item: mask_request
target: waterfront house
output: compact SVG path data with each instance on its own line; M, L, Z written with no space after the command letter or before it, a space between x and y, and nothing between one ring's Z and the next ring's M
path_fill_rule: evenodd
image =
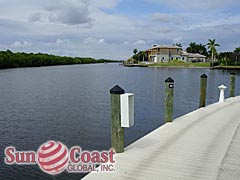
M155 45L150 49L146 50L147 55L148 59L148 61L157 63L158 62L170 62L172 60L176 60L174 59L181 60L181 56L182 48L178 46L173 46L159 45Z
M181 58L182 56L182 61L187 62L206 62L206 56L203 55L198 53L187 53L186 51L182 51Z
M153 47L147 50L146 50L148 61L151 62L157 63L160 62L170 62L173 60L180 60L186 62L205 62L207 57L198 53L188 53L181 48L181 47L173 45L174 46L158 45L153 45Z

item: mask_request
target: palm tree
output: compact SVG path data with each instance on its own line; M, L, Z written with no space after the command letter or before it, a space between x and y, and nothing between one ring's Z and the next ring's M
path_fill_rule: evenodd
M240 47L236 47L238 48L235 48L234 53L240 53Z
M183 44L179 43L174 44L179 47L182 47L182 45Z
M145 58L147 55L146 51L142 51L143 63L145 60Z
M138 51L136 48L134 49L133 50L134 55L136 55Z
M220 44L217 44L215 41L217 40L215 39L210 40L212 39L207 40L210 41L206 44L208 45L208 49L211 51L211 55L212 61L215 61L214 53L216 53L217 52L215 47L220 46Z
M198 46L195 42L190 42L189 47L186 49L188 53L197 53L198 51L197 45Z

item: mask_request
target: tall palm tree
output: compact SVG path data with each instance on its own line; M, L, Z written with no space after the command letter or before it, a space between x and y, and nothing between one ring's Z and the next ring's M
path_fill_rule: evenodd
M220 44L217 44L215 41L217 40L215 39L210 40L212 39L207 40L210 41L206 44L208 45L208 49L211 51L211 55L212 61L215 61L214 54L215 53L217 52L216 49L217 46L220 46Z
M182 45L183 44L179 43L174 44L179 47L182 47Z
M136 55L138 51L136 48L134 49L133 50L134 55Z

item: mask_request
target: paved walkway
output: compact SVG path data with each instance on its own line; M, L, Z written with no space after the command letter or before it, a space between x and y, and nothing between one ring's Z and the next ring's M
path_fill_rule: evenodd
M219 180L239 180L240 178L240 126L238 126L238 128L233 139L231 144L227 152L220 168L218 179Z
M240 179L240 150L239 152L240 132L239 128L240 120L240 97L228 99L225 103L217 103L200 109L181 117L170 123L164 125L127 147L124 153L115 155L116 163L115 168L117 172L111 173L91 173L84 178L84 180L171 180L234 180Z

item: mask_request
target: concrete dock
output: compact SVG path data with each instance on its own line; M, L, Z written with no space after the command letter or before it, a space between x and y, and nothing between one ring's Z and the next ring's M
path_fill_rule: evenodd
M116 161L115 167L116 171L111 173L90 173L82 179L87 180L217 180L240 180L240 121L240 97L227 99L224 103L216 103L192 112L174 120L172 123L168 123L162 126L125 148L125 152L114 156Z

